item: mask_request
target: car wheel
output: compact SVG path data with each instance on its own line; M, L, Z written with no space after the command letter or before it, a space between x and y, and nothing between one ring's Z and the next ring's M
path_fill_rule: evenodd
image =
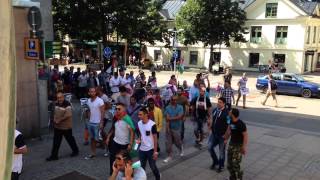
M301 93L302 97L306 98L310 98L312 95L312 93L310 89L303 89L302 91L302 95Z

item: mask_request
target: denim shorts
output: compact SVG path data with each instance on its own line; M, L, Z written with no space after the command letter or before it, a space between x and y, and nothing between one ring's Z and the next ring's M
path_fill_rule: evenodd
M87 123L88 131L91 138L92 139L96 140L97 142L99 139L99 132L100 124L98 123L89 123L91 122Z

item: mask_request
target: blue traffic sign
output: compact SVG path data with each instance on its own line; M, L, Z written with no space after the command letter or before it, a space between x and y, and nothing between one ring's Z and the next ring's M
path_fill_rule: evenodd
M104 56L107 58L110 58L112 54L112 51L110 47L105 47L103 51L104 52Z
M173 52L173 56L176 60L178 57L178 52L176 51Z

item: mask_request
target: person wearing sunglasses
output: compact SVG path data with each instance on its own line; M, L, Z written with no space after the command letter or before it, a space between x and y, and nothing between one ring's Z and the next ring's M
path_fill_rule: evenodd
M112 127L109 132L106 140L106 144L109 146L110 156L110 174L111 176L113 170L112 167L115 160L115 157L118 152L122 150L126 150L131 151L132 147L133 149L134 140L135 134L134 136L135 127L133 122L130 116L126 113L126 109L124 104L120 103L116 103L116 111ZM111 137L113 137L112 139L111 141Z
M141 167L133 167L132 161L128 151L126 150L121 150L116 154L114 164L113 162L112 170L113 168L112 174L109 179L110 180L124 180L122 179L129 180L146 180L147 178L146 174L143 168Z

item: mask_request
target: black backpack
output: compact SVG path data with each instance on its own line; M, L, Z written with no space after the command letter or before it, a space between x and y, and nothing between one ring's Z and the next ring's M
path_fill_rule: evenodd
M277 90L278 87L276 81L275 80L271 80L270 82L271 88L271 90Z

